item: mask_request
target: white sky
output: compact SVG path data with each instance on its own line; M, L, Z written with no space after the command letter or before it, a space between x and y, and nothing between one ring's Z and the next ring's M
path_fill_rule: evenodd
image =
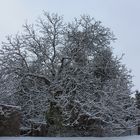
M128 68L132 70L132 75L134 75L133 81L135 85L134 89L140 89L139 81L140 77L140 54L139 56L140 50L140 0L0 0L0 41L4 41L6 35L10 34L14 34L18 32L18 31L22 31L22 24L24 24L26 20L33 24L37 17L41 15L43 10L50 12L54 12L64 16L65 20L71 21L73 17L78 17L82 14L89 14L97 20L102 21L103 25L107 27L110 27L118 39L113 45L115 54L121 56L122 53L126 53L123 59L123 62Z

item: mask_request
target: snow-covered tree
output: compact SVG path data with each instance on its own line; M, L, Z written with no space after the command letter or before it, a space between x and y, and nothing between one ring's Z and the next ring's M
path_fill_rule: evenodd
M7 38L8 41L2 44L0 52L0 74L1 78L0 83L0 98L1 102L8 103L21 106L23 117L22 125L29 127L32 120L43 122L46 121L52 131L50 130L50 135L57 135L58 132L61 135L70 130L74 130L77 135L94 135L98 136L109 135L116 135L120 133L122 129L126 129L132 127L136 122L136 109L133 102L130 97L132 84L130 72L126 68L125 66L121 64L121 60L113 56L111 45L115 38L109 28L103 27L101 23L88 16L82 15L80 19L76 19L71 23L64 23L63 18L55 14L49 14L45 12L44 15L45 18L39 18L36 25L25 24L23 27L26 31L22 34Z

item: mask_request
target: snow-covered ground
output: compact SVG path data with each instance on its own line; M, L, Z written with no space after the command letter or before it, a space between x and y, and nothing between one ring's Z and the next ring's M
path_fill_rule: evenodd
M128 136L124 137L103 137L99 138L93 137L0 137L0 140L140 140L140 136Z

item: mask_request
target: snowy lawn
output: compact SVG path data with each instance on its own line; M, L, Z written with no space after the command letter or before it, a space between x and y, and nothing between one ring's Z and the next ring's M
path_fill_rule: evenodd
M93 137L0 137L0 140L140 140L140 136L128 136L124 137L103 137L99 138Z

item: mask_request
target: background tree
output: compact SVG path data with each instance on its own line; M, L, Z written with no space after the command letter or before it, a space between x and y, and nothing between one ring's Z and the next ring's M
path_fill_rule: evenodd
M139 110L140 108L140 93L137 89L136 91L136 95L135 93L136 99L136 105Z

